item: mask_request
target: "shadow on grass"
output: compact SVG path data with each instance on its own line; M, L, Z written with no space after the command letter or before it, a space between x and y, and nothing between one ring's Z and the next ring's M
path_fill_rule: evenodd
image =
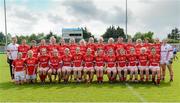
M13 84L15 83L7 82L1 82L0 85L0 89L4 90L13 89L20 90L29 88L33 89L37 89L41 88L45 89L56 88L56 89L69 88L73 89L80 88L100 88L98 89L105 88L128 88L126 84L127 83L132 87L136 89L137 88L157 88L170 87L171 85L171 83L169 82L161 82L161 85L157 86L152 83L153 82L143 83L134 83L130 82L122 83L118 82L110 84L108 81L106 81L102 84L97 84L97 82L94 82L90 84L82 83L68 82L70 83L64 84L63 82L59 83L48 83L48 82L44 84L42 84L39 82L35 84L31 84L17 85Z

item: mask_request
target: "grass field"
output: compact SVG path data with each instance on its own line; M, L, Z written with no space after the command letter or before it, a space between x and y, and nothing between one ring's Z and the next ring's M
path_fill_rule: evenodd
M47 84L43 85L39 84L21 85L16 85L10 82L9 70L8 66L6 62L6 56L2 54L0 54L0 102L15 102L13 101L20 102L40 102L38 101L45 102L131 102L180 102L180 60L175 62L174 63L174 82L170 83L169 80L169 75L167 71L166 79L163 83L162 81L160 86L156 86L151 83L144 84L138 83L117 83L113 84L105 83L101 85L94 83L89 85L87 84L78 84L74 83L66 84Z

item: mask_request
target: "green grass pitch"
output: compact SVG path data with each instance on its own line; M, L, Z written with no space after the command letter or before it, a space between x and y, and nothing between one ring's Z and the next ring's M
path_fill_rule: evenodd
M45 102L180 102L180 59L179 61L175 61L173 65L174 69L174 82L170 83L169 80L169 75L167 71L166 74L166 79L163 83L162 81L160 86L156 86L151 83L144 83L146 84L138 83L122 83L108 84L110 83L98 84L95 83L91 84L78 84L74 83L64 84L47 84L43 85L39 84L34 84L16 85L10 82L9 70L8 66L6 62L6 56L2 54L0 54L0 102L40 102L38 101Z

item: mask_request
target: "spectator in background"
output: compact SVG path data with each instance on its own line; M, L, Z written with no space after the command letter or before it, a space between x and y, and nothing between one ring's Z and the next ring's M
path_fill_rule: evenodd
M17 38L16 37L12 37L12 44L11 42L8 46L7 44L7 62L9 63L11 78L13 82L14 80L14 75L12 67L12 63L16 58L17 60L18 47L19 45L17 43Z
M176 44L173 49L173 57L174 61L177 60L178 60L177 54L178 50L177 51Z

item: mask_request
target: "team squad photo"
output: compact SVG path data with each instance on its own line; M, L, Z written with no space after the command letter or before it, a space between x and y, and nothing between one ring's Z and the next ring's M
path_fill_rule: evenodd
M40 42L38 46L35 40L31 41L30 45L26 44L26 40L24 38L21 42L21 44L16 44L17 38L13 36L12 41L7 47L7 54L10 70L12 82L16 84L33 83L37 83L39 79L42 84L47 82L52 83L52 82L63 83L68 83L73 81L79 83L92 83L93 81L97 81L97 83L102 84L104 75L108 75L107 76L109 83L120 82L151 82L156 85L160 85L160 81L163 81L165 78L165 74L166 66L168 67L171 83L173 80L173 71L172 67L173 57L173 47L167 43L166 38L161 41L158 38L154 39L154 43L149 43L148 37L143 40L137 39L135 43L132 42L132 39L128 39L127 44L120 36L116 41L112 38L109 38L107 43L105 43L102 37L98 39L98 43L94 42L94 38L90 37L87 43L83 38L77 43L74 37L70 39L67 44L63 38L61 38L60 43L56 43L56 39L53 35L47 44L43 38Z
M180 103L180 15L180 0L0 0L0 102L48 102L85 102L107 102L111 103L122 102L141 102L145 103L152 102L175 102Z

